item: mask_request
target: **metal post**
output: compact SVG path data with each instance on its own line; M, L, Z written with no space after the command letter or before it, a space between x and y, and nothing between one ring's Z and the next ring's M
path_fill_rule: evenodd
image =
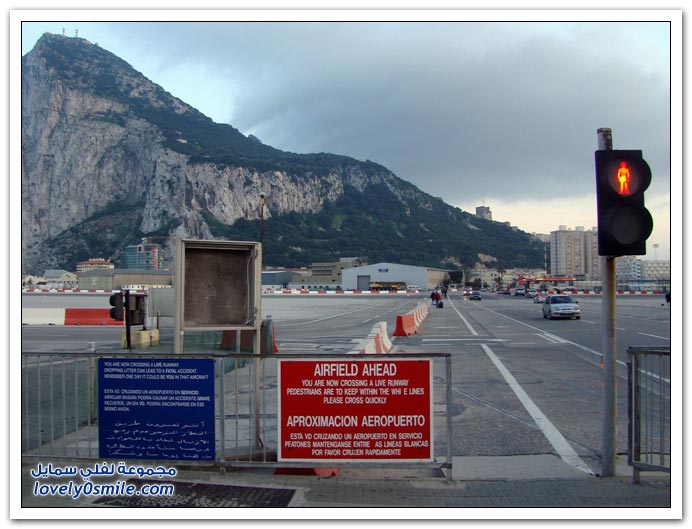
M262 259L262 245L261 241L256 250L255 273L254 277L259 279L253 282L254 289L252 294L255 300L254 325L254 335L253 346L255 358L254 359L254 404L253 408L254 416L254 444L256 449L261 448L263 444L260 435L260 388L261 380L260 367L261 361L260 357L261 353L261 281Z
M184 293L183 274L184 270L185 246L182 239L178 239L176 243L175 274L175 308L174 331L174 353L179 354L183 352L184 344L183 328L184 328L182 319L183 315Z
M263 243L263 235L264 213L264 208L266 197L266 192L259 192L260 202L260 221L259 240L260 244Z
M130 304L130 292L128 288L125 292L125 303L124 301L125 309L126 333L126 341L127 349L131 351L131 327Z
M259 246L256 255L257 261L256 265L259 270L259 284L255 285L254 293L256 302L255 309L253 349L256 356L253 363L254 371L254 403L253 407L254 419L253 430L254 428L254 446L257 450L263 445L260 434L260 391L261 377L260 373L261 335L261 293L262 247L263 241L264 207L266 196L266 192L259 192L260 204Z
M453 434L452 429L453 425L451 408L452 404L452 373L451 356L447 356L445 359L446 367L446 391L447 395L446 418L447 440L447 481L449 482L453 481L453 461L452 448Z
M218 358L216 361L216 370L218 377L218 392L219 398L218 402L219 422L219 441L218 462L222 465L224 464L226 459L225 436L225 368L226 358Z
M615 473L616 445L617 380L616 374L616 350L617 352L615 321L615 257L604 257L602 261L603 265L603 297L602 301L603 321L603 420L602 443L602 469L601 476L606 477L612 477Z
M96 368L95 364L96 358L95 356L96 342L87 342L87 352L89 359L89 367L90 371L89 382L89 396L90 407L89 416L91 421L96 419L96 411L95 406L98 399L96 392L97 391L96 374Z
M615 312L615 256L603 256L601 260L603 289L602 300L602 345L603 353L602 357L603 395L602 422L602 468L601 475L606 478L615 475L616 446L616 424L617 402L616 353L617 355ZM598 142L598 150L613 150L612 133L611 128L599 128L597 132Z

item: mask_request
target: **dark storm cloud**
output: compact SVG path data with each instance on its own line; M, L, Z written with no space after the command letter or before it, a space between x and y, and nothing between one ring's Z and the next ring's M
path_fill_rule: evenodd
M651 165L661 174L669 174L669 99L668 56L642 44L631 48L623 46L652 27L639 24L457 23L376 23L372 22L282 23L261 22L220 24L135 24L118 30L130 47L139 43L141 54L148 50L155 68L208 72L209 79L187 79L193 86L215 81L228 106L227 116L212 115L278 148L296 152L331 152L379 162L431 194L444 197L448 203L510 194L518 199L534 196L538 190L555 188L574 194L593 193L593 152L596 148L596 129L603 126L613 127L616 148L643 148ZM666 192L666 177L655 184Z

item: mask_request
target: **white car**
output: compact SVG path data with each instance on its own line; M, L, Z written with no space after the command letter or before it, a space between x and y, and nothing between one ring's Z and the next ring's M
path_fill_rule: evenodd
M551 319L558 318L571 318L580 319L580 307L570 295L548 295L543 304L543 317Z

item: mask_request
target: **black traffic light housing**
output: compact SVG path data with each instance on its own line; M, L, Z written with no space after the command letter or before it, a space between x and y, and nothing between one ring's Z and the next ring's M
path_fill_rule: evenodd
M130 294L128 311L129 309L129 321L130 325L143 325L145 322L145 295L135 294Z
M645 206L644 193L651 181L651 171L640 150L599 150L595 152L599 256L646 255L646 241L653 230L653 219Z
M125 314L124 307L124 303L123 294L120 292L111 295L109 299L110 304L113 308L110 309L110 317L117 321L124 321Z

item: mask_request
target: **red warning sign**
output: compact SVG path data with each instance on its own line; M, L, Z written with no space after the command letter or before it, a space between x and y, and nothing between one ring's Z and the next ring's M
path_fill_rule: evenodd
M363 461L387 460L425 462L433 460L432 381L431 359L367 359L361 357L345 359L294 360L278 360L279 426L278 461Z

